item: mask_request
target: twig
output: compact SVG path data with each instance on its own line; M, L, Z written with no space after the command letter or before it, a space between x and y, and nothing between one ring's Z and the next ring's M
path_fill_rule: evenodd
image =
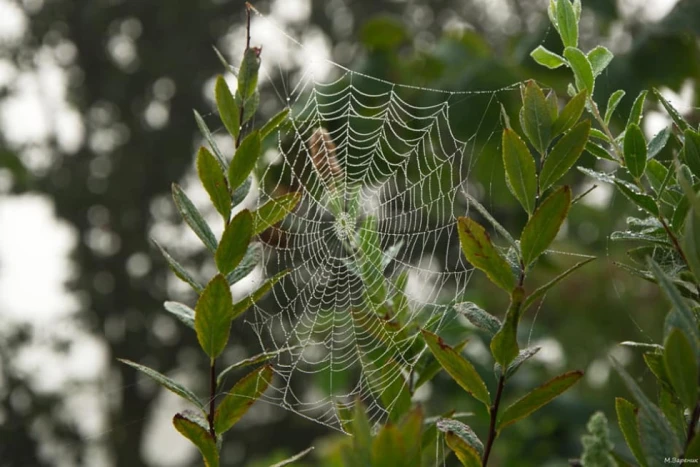
M490 422L489 433L482 461L483 467L487 466L492 447L497 435L496 430L496 424L498 411L505 383L505 370L504 374L500 377L494 403L491 408L490 413Z
M695 431L698 424L698 421L700 417L700 402L696 404L696 405L689 422L687 437L684 449L684 455L687 451L695 435Z
M210 433L213 438L216 439L216 432L214 426L215 401L217 385L216 380L216 374L215 361L216 360L212 359L210 369L210 388L209 411L208 415L209 429Z

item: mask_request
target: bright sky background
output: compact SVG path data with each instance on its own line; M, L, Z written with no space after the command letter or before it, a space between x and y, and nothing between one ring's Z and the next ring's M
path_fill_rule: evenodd
M105 347L99 341L67 325L53 326L78 309L78 301L65 290L64 282L80 270L68 258L77 241L76 233L67 223L56 218L51 199L33 194L10 196L5 194L10 187L11 179L7 170L0 167L0 322L7 320L28 322L47 332L78 332L82 343L62 361L50 360L51 371L44 373L47 390L59 388L69 378L87 379L99 376L105 369L109 357ZM0 89L12 83L16 86L13 95L0 109L0 129L11 143L33 142L40 143L50 134L56 134L63 149L68 152L75 151L83 143L84 131L80 117L66 101L66 77L61 70L61 61L73 59L75 52L65 43L61 49L42 55L37 73L19 73L9 61L0 60ZM20 39L28 21L25 12L11 0L0 0L0 42L11 43ZM637 15L642 4L642 15L652 21L663 17L678 0L618 0L622 13ZM273 16L277 22L288 24L306 20L310 12L310 0L274 0ZM166 440L167 451L149 452L151 457L166 456L163 461L170 466L187 455L189 449L175 443L181 439L175 436ZM299 61L308 55L278 47L269 46L264 49L270 62ZM325 57L329 55L328 42L311 26L301 40ZM49 152L38 149L24 157L31 169L40 172L49 162ZM679 96L667 90L665 95L682 110L691 111L687 104L692 97L692 87L689 82ZM664 114L655 111L645 119L645 131L652 135L669 122ZM27 369L41 366L47 354L39 348L22 355L22 363ZM128 39L118 38L110 47L115 60L129 56ZM256 35L263 43L273 39L274 33L266 28L263 22L255 22ZM165 396L157 400L156 413L171 414L174 400ZM42 4L41 0L25 1L26 8ZM96 432L94 425L86 428L87 432ZM319 74L325 72L320 60ZM269 73L280 72L272 68ZM99 425L99 418L93 423Z

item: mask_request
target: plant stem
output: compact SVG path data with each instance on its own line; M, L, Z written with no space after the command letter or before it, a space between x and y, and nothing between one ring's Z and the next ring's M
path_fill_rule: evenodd
M212 359L210 369L210 388L209 409L208 418L210 434L216 440L216 432L214 426L215 400L217 387L216 380L216 374L215 361L216 360Z
M618 161L622 166L624 163L623 153L622 151L612 134L608 126L605 122L600 113L597 105L590 95L588 100L594 116L596 120L599 124L608 138L609 138Z
M244 58L246 53L250 48L251 37L250 33L251 15L251 5L246 2L246 46L244 52ZM241 100L239 108L239 120L242 126L244 115L244 109L245 101L241 95ZM239 148L242 136L242 132L240 130L235 142L235 147Z
M684 448L684 454L686 453L695 435L695 431L698 424L698 421L700 417L700 402L698 402L695 407L690 419L687 436L686 442Z
M505 383L505 373L499 379L498 386L494 402L490 411L490 422L489 433L482 461L482 465L485 467L487 466L492 447L497 435L496 430L497 415Z

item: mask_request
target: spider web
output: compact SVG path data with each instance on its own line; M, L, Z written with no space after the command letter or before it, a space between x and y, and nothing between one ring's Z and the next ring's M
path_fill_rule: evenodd
M423 326L437 332L455 317L451 305L464 295L474 269L462 259L455 220L470 210L466 193L475 191L468 181L475 164L488 145L497 145L500 136L499 95L517 90L518 84L493 91L451 92L389 82L322 59L332 72L317 78L314 60L308 60L278 94L290 110L288 121L278 129L277 153L260 178L258 208L273 197L298 192L302 200L283 222L262 233L263 259L268 274L290 270L265 299L248 311L245 322L251 327L264 351L278 353L273 367L278 376L263 398L309 419L341 430L352 417L352 406L361 400L372 423L384 421L399 401L385 397L389 388L408 380L411 386L416 379L414 371L425 359L425 350L417 330ZM275 25L278 38L272 44L286 42L297 48L305 47ZM465 135L455 133L465 118L475 123Z

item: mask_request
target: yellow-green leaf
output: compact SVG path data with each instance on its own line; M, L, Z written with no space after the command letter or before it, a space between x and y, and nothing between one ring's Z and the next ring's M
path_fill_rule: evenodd
M458 230L462 251L468 261L475 267L486 273L490 280L495 284L508 292L512 291L515 286L516 281L511 270L510 266L497 250L491 242L489 235L481 225L469 218L461 216L458 220Z
M258 234L279 222L289 213L292 212L301 199L301 193L289 193L279 197L270 199L253 213L254 217L254 235Z
M478 452L461 438L453 432L449 432L445 434L445 440L448 446L455 454L463 467L481 467L482 465Z
M605 113L604 120L605 124L609 124L612 117L615 111L621 100L625 96L625 91L621 90L617 90L611 94L608 100Z
M640 441L637 420L637 409L633 404L626 400L618 397L615 401L615 404L619 427L630 450L639 464L643 467L647 466Z
M253 230L253 218L249 210L245 209L237 214L226 227L215 255L215 261L218 269L222 274L226 275L233 271L239 264L246 254Z
M383 426L372 442L372 466L398 466L405 465L405 457L406 449L399 429L394 425L390 423Z
M178 413L173 419L173 424L177 431L181 433L186 438L190 440L198 449L204 460L205 467L219 467L219 456L215 440L205 427L193 419L186 413Z
M258 131L253 131L245 137L237 149L228 169L228 176L231 190L238 188L248 177L251 172L255 167L261 153L261 139Z
M567 186L563 186L552 193L537 209L527 223L524 228L521 235L521 249L523 261L526 266L530 264L540 256L549 246L556 236L568 213L571 203L571 189Z
M440 363L447 373L467 392L483 403L489 408L491 402L490 395L484 382L472 364L448 345L437 335L426 330L421 330L422 334L427 345L431 352Z
M197 302L195 309L195 329L200 346L210 358L214 359L220 355L228 342L232 317L232 296L227 282L223 275L218 274L208 284Z
M507 311L505 321L499 330L493 337L490 344L491 352L496 362L500 364L502 368L506 368L519 355L519 347L517 341L517 330L520 318L522 314L522 304L524 297L524 291L521 286L516 287L511 295L511 303Z
M696 359L694 350L683 332L678 329L673 329L666 338L664 346L664 360L668 377L676 394L685 407L691 410L695 408L698 397L698 364Z
M502 143L502 153L506 175L506 179L509 189L518 200L526 211L531 214L534 209L537 186L535 161L527 146L517 134L512 130L507 128L503 130Z
M218 406L215 412L214 421L215 430L218 435L222 434L232 428L264 392L272 381L273 371L271 366L267 365L253 371L244 377L235 384Z
M556 143L544 162L540 175L540 187L541 193L545 191L566 174L579 158L588 139L590 128L590 122L587 120L577 125L567 133Z
M482 456L484 451L484 447L481 441L473 430L467 425L458 420L447 418L440 418L436 423L438 430L444 433L451 433L458 436L463 441L476 451L479 456Z
M591 63L594 76L598 76L601 72L602 73L612 60L614 56L610 50L603 46L599 45L590 51L587 55L590 63Z
M537 63L550 69L555 69L560 67L566 63L563 57L555 53L550 51L544 47L540 45L530 53L531 56Z
M577 89L580 91L586 90L589 96L593 94L595 81L591 64L585 54L580 50L574 47L568 46L564 51L564 55L568 62L574 74Z
M240 108L235 103L234 98L225 80L222 76L218 76L216 81L215 90L215 95L217 107L222 121L225 127L235 140L239 137L240 131Z
M239 69L237 93L241 98L245 100L249 98L255 93L258 80L258 73L260 66L261 60L260 56L261 48L252 47L245 50L243 58Z
M556 16L558 29L563 43L565 47L576 47L578 44L578 23L573 5L570 0L558 0L556 6Z
M499 416L497 424L497 430L500 431L507 426L516 422L526 417L535 411L542 407L574 385L583 375L583 371L571 371L556 377L539 386L504 410Z

